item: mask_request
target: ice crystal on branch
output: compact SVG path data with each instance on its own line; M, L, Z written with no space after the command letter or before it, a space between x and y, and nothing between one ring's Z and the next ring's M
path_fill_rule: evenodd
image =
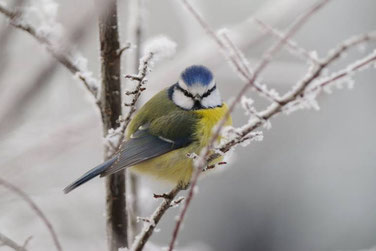
M36 24L37 28L36 30L37 34L48 39L53 41L57 41L61 38L63 30L62 26L56 20L59 5L55 1L51 0L32 0L29 7L25 8L23 12L23 18L26 20L36 20Z
M250 98L245 97L247 96L242 96L241 101L241 105L244 110L245 110L245 114L247 115L251 115L256 113L256 111L254 107L253 106L254 100Z
M115 129L111 128L112 129L109 129L107 134L104 138L104 144L108 150L106 154L107 154L107 158L108 157L112 156L115 151L117 150L123 139L124 132L123 129L123 125L124 121L122 121L120 125L120 126Z
M176 43L167 37L162 35L151 39L146 42L144 46L144 54L145 56L140 60L146 60L147 55L153 54L153 61L158 61L167 58L171 57L175 54L177 45Z
M242 146L246 146L252 141L262 141L263 139L263 133L260 131L252 132L248 133L244 133L244 129L247 126L243 126L239 128L236 128L232 126L227 126L222 129L221 136L223 137L220 145L224 145L228 142L234 141L239 142Z
M77 54L72 61L79 71L76 72L74 76L75 78L80 80L85 79L86 82L88 86L91 90L95 90L97 92L99 88L99 84L96 78L93 77L93 73L92 72L88 70L88 62L86 58L79 54Z

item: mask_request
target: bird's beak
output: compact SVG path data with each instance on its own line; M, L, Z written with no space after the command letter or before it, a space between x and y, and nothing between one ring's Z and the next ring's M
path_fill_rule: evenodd
M201 96L198 94L197 93L194 97L195 102L196 101L200 101L201 100Z

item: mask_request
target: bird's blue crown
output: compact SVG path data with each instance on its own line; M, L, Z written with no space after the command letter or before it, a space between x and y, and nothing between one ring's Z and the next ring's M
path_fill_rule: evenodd
M195 84L200 84L204 86L208 86L213 79L213 75L209 69L203 66L199 65L194 65L187 68L182 72L181 77L181 78L187 86L191 86Z

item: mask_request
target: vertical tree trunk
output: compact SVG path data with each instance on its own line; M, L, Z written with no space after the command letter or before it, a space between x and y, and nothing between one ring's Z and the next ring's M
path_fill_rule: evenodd
M120 72L120 60L118 53L120 47L119 42L117 11L117 0L97 0L99 11L99 31L100 45L101 63L102 85L100 101L102 103L103 115L103 131L105 136L109 129L119 127L118 119L121 114L121 103ZM116 251L120 248L127 247L127 217L125 191L125 172L120 172L106 177L106 200L107 222L107 232L109 251ZM105 158L109 157L110 149L105 149Z

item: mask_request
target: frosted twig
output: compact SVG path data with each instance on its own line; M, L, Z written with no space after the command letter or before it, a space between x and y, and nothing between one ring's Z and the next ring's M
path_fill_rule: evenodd
M349 76L355 72L360 70L365 67L370 65L371 62L376 61L376 50L370 54L362 59L357 61L354 63L349 65L345 68L332 74L330 77L323 79L325 80L318 81L319 83L309 89L305 93L300 95L302 97L306 95L308 93L315 93L319 94L315 91L320 91L325 87L330 84L336 81L344 78L348 76Z
M57 236L57 235L52 225L45 215L41 210L31 199L26 193L17 187L10 183L0 178L0 184L12 192L16 194L22 198L38 216L46 226L48 230L52 237L55 246L58 251L62 251L62 248Z
M27 251L26 247L27 241L28 243L29 237L22 246L18 244L14 241L8 237L1 233L0 234L0 246L2 245L7 246L15 250L16 251Z
M21 13L17 12L10 11L0 4L0 12L8 18L11 25L16 28L24 31L28 33L33 37L40 43L46 46L47 49L53 57L70 71L74 75L78 77L82 82L86 88L94 97L97 101L98 88L97 84L98 82L84 71L77 66L71 59L68 55L66 55L53 44L48 38L37 32L38 30L24 20L21 19Z
M145 225L141 232L137 235L130 249L132 251L141 251L148 240L162 217L170 207L180 203L179 198L178 201L174 201L174 199L181 189L180 186L176 186L176 187L172 189L169 193L159 197L163 199L162 203L159 206L150 217L149 220L150 223Z
M287 41L286 39L286 45L305 59L307 59L312 62L316 64L319 64L318 59L312 55L312 53L301 47L294 41L292 39L288 39ZM269 33L276 36L281 39L284 37L283 33L279 31L271 26L256 18L254 18L255 23L257 24L263 29Z
M132 80L137 81L137 85L133 91L126 91L125 94L128 95L133 95L132 99L130 103L125 103L124 105L130 108L126 115L125 115L124 119L121 119L120 127L113 131L120 136L117 143L113 148L115 152L119 151L124 140L126 130L131 120L132 116L136 110L136 104L141 94L145 90L142 86L147 82L147 74L150 70L150 64L153 58L154 54L153 53L149 53L143 57L140 61L139 71L137 75L127 75L124 77Z
M362 59L349 66L345 69L336 73L329 78L321 82L319 81L312 89L308 89L309 85L315 81L327 67L340 57L344 52L360 43L367 41L371 39L376 39L375 32L364 34L352 37L339 45L336 49L332 50L327 58L321 61L320 65L317 66L306 75L293 90L285 94L281 100L280 104L273 104L263 111L258 114L264 120L268 120L275 115L281 112L286 106L299 98L303 98L307 93L304 91L315 92L326 85L336 80L344 77L376 61L376 52L374 52ZM262 125L262 120L257 119L244 126L239 136L220 147L220 151L225 152L229 151L234 146L240 143L241 139L243 137Z
M310 17L331 0L321 0L300 17L296 19L288 29L284 37L281 38L277 43L272 46L263 54L262 58L255 68L253 75L249 82L243 87L230 106L228 111L217 127L211 138L208 145L203 150L200 155L202 160L196 167L195 171L191 179L191 185L183 209L180 214L177 223L175 227L169 247L169 251L173 250L181 225L187 210L193 197L194 191L198 178L207 164L207 160L210 156L210 152L223 127L237 103L239 103L244 93L252 86L253 86L259 75L267 66L270 62L275 54L281 49L288 39L294 35L306 22ZM201 21L202 19L186 0L182 0L199 22L204 24L205 28L205 23ZM281 107L281 102L274 102L270 107ZM258 122L258 127L264 123L259 120L254 120ZM269 118L263 116L263 117L266 122ZM248 131L244 136L249 134L252 131Z
M124 119L121 119L121 123L120 128L115 130L121 132L121 137L117 145L116 149L119 150L121 149L121 145L124 141L125 132L131 120L132 116L136 110L136 104L141 94L145 89L143 86L147 81L147 74L151 71L153 66L155 62L164 58L171 57L175 53L176 47L176 43L164 36L159 36L147 42L145 49L145 53L143 57L139 60L139 66L137 75L129 74L124 77L137 82L137 85L134 90L125 92L126 95L133 95L132 101L123 105L130 107Z

